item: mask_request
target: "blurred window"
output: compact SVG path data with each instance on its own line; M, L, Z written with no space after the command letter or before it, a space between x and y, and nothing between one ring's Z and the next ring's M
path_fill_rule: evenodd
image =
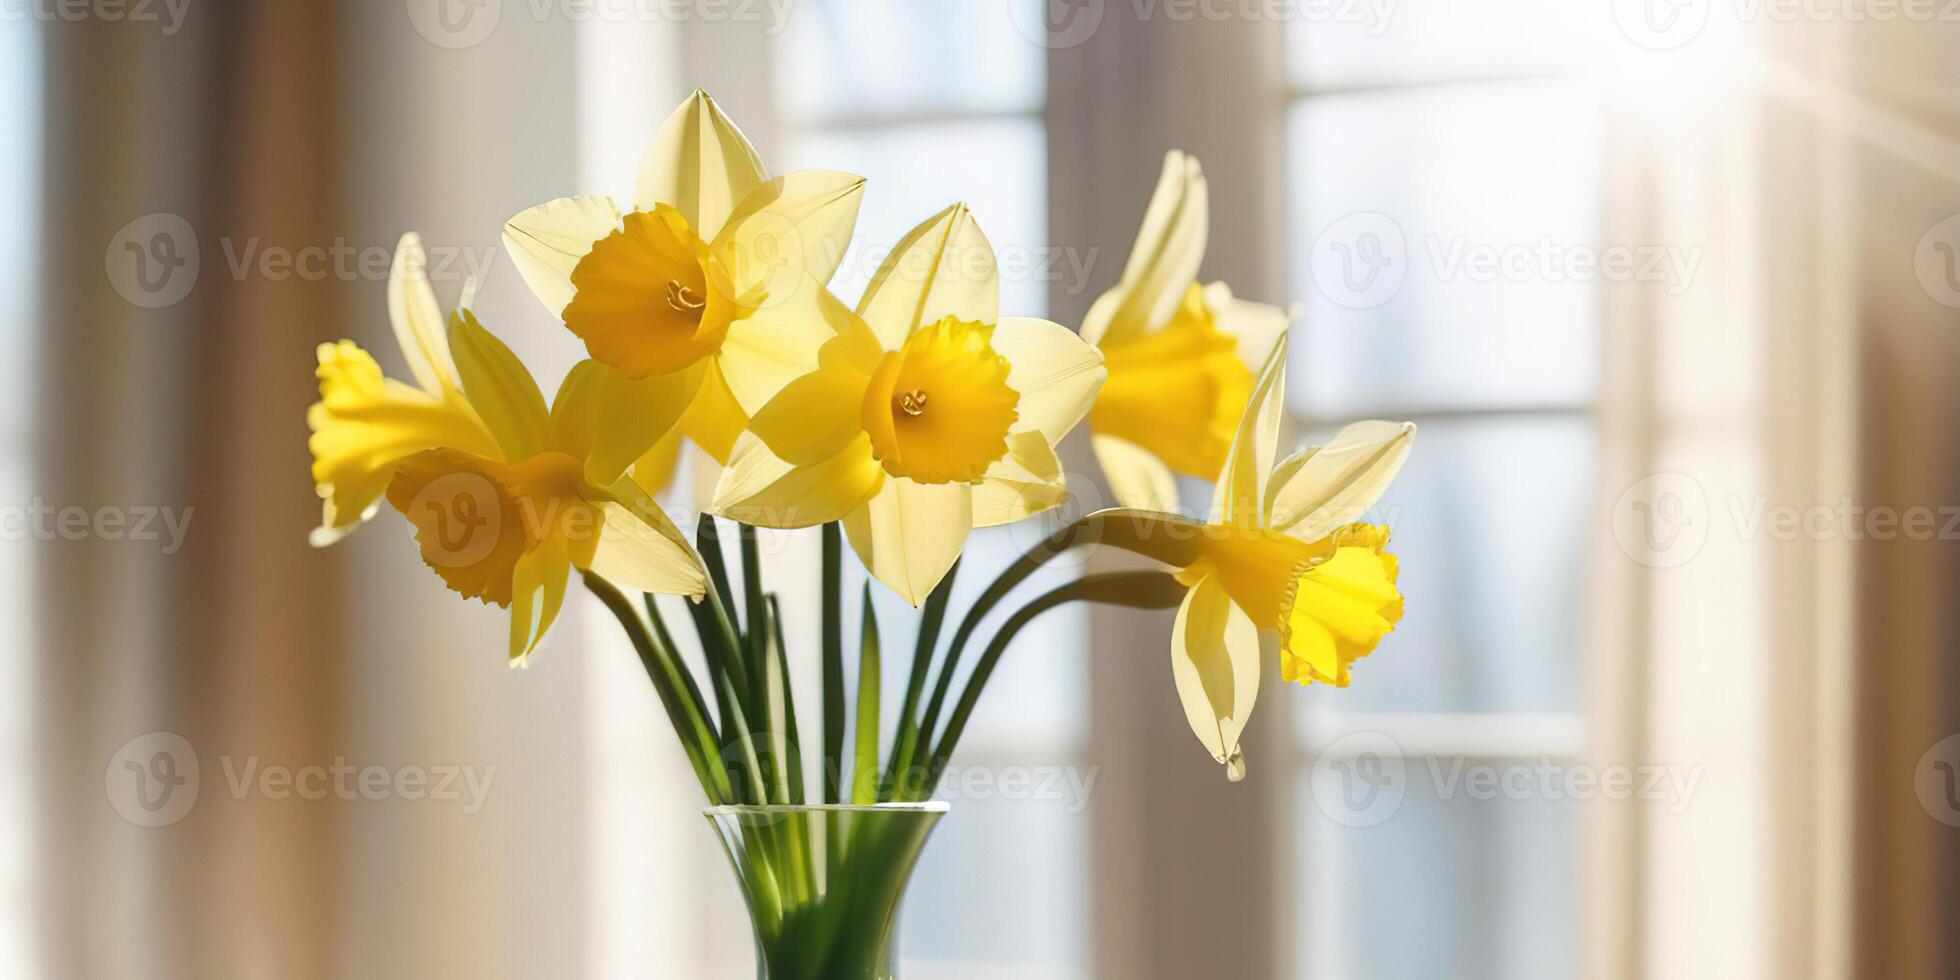
M1355 418L1411 418L1423 426L1416 453L1376 515L1393 525L1408 610L1391 642L1356 668L1353 688L1308 690L1297 714L1296 860L1295 975L1310 980L1443 976L1564 977L1576 974L1577 817L1573 804L1539 788L1543 774L1576 761L1586 732L1579 691L1577 592L1597 441L1591 411L1596 375L1599 143L1595 103L1544 35L1577 16L1551 0L1520 4L1421 0L1396 9L1388 26L1297 21L1290 27L1288 126L1292 293L1307 306L1292 349L1290 409L1315 443ZM1472 780L1486 768L1511 781L1488 793Z

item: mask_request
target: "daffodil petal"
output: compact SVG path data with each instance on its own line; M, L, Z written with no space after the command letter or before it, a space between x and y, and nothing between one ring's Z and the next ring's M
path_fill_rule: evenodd
M680 427L676 426L663 436L636 461L631 469L632 480L649 494L659 494L668 489L678 468L683 442L683 433Z
M323 521L308 539L315 547L324 547L337 541L374 515L400 460L422 451L446 445L482 457L498 455L498 446L480 418L455 390L438 396L384 377L372 356L350 341L320 345L317 352L321 399L310 407L307 415L313 480L323 499Z
M916 227L905 235L881 265L864 291L857 311L887 349L897 349L914 330L948 317L993 324L998 318L999 290L996 263L992 247L964 204L954 204Z
M804 465L792 464L774 453L764 441L751 431L739 437L716 486L710 512L754 526L781 528L807 527L842 519L866 505L878 492L887 477L871 454L869 438L861 433L830 456Z
M469 310L457 310L450 319L449 336L463 390L501 448L506 461L520 461L543 451L546 445L548 416L543 396L530 372L505 344L484 328Z
M861 407L869 377L868 373L840 357L825 354L821 368L791 382L752 417L748 431L768 444L770 451L791 465L809 465L832 457L864 432Z
M1269 495L1268 511L1272 527L1303 540L1316 541L1344 525L1356 522L1382 496L1410 454L1416 430L1414 423L1371 420L1349 424L1326 445L1292 456L1275 469Z
M818 368L820 351L831 338L851 329L857 316L815 279L806 276L797 290L785 295L776 295L749 316L731 324L717 357L727 391L745 415L755 414L792 381Z
M697 90L667 118L649 146L640 166L635 191L636 208L649 211L657 204L668 204L678 209L701 237L714 240L739 202L767 178L763 166L751 143L705 92Z
M872 575L913 606L921 604L958 558L973 523L972 489L964 483L922 484L903 478L888 478L873 498L844 519L845 531L857 555Z
M1208 241L1208 189L1196 158L1177 150L1168 152L1136 239L1115 292L1121 299L1095 313L1084 325L1084 337L1097 344L1120 343L1169 320L1189 284L1195 279Z
M704 594L706 581L701 564L684 536L652 496L627 479L615 484L608 499L600 503L604 521L588 568L613 583L642 592L698 597Z
M1048 440L1036 431L1010 433L1008 454L990 466L980 483L973 487L973 518L975 528L992 527L1012 523L1059 505L1067 499L1068 491L1060 460Z
M1213 282L1204 287L1205 304L1213 312L1216 329L1237 340L1237 351L1249 370L1258 372L1274 346L1290 326L1292 315L1288 310L1272 305L1237 299L1225 282Z
M719 366L719 359L715 359L681 421L683 432L719 463L725 463L737 438L748 426L749 418L734 397Z
M738 294L759 286L770 294L796 288L805 276L820 284L827 284L844 258L857 220L865 182L863 177L838 171L796 171L759 185L742 199L712 244L731 274Z
M390 320L399 345L413 375L423 390L437 396L457 385L455 367L449 349L443 315L428 278L427 259L420 237L412 232L403 235L395 250L388 286L388 299Z
M1260 641L1257 625L1236 607L1217 580L1206 576L1191 590L1178 610L1173 631L1171 659L1174 682L1191 729L1215 760L1227 766L1228 776L1235 781L1245 774L1240 738L1257 696L1260 666Z
M990 341L994 350L1009 361L1010 371L1007 383L1019 393L1017 429L1035 428L1051 444L1056 443L1087 414L1107 376L1101 352L1062 325L1038 318L1013 316L1000 318Z
M562 384L549 414L548 448L585 460L585 479L594 486L609 487L665 434L675 429L702 384L709 368L699 363L676 373L634 380L595 360L583 360L573 367Z
M1122 507L1176 513L1179 502L1179 494L1174 474L1162 460L1136 444L1116 437L1097 434L1092 438L1092 446L1115 501Z
M514 666L521 665L543 640L561 610L572 565L565 542L553 538L542 543L519 559L515 571L509 642L509 656Z
M1284 407L1284 371L1287 346L1283 337L1274 347L1256 382L1216 486L1212 507L1213 523L1263 525L1266 484L1276 456L1279 427Z
M545 307L557 317L573 299L572 271L597 243L621 227L622 215L616 203L601 194L556 199L521 212L505 223L502 241L520 275Z

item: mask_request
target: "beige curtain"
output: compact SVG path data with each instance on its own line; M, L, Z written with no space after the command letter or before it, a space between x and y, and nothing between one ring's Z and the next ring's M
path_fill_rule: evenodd
M46 180L35 491L59 504L195 508L182 550L170 555L123 540L49 543L37 561L37 939L47 975L68 977L475 976L576 975L584 956L586 783L579 709L584 690L575 629L559 640L554 659L522 674L503 667L500 618L441 595L390 516L332 551L308 549L304 535L317 518L304 439L314 345L352 336L400 374L386 319L385 281L356 270L317 281L233 264L250 251L336 247L385 254L406 229L458 254L494 263L480 303L496 327L541 364L568 361L539 326L545 316L495 251L500 220L525 205L574 191L571 25L509 15L481 45L449 49L417 32L402 4L194 4L178 33L120 20L46 25ZM495 774L480 812L434 801L281 799L231 784L255 759L259 765L471 766ZM181 734L199 760L198 803L180 822L156 829L126 822L105 797L105 766L127 740L154 730ZM181 215L195 232L201 269L185 300L154 311L127 303L104 277L106 247L128 221L157 211ZM452 301L462 284L447 278L437 290Z

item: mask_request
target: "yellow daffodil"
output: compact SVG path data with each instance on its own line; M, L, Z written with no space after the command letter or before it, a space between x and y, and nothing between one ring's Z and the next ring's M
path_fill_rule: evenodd
M384 377L373 356L351 341L323 344L317 350L320 399L308 412L313 479L324 504L323 524L309 538L315 546L331 545L373 516L400 460L417 452L443 445L478 453L495 451L494 438L462 392L446 334L444 317L427 277L426 254L417 235L404 234L395 252L388 288L389 315L399 347L416 381L415 387Z
M465 309L452 314L446 333L422 270L420 244L409 235L398 252L390 294L399 338L420 390L383 377L373 359L349 341L320 346L320 400L309 412L315 481L326 503L326 518L313 543L330 544L372 514L382 493L413 525L424 560L459 594L513 609L509 654L518 663L534 649L558 614L572 567L592 570L616 583L645 591L699 596L706 586L699 564L680 532L624 472L660 433L652 427L674 417L672 386L633 381L595 361L580 362L569 374L549 412L529 371Z
M864 180L838 171L800 171L770 180L749 141L707 95L697 91L669 117L649 147L638 174L634 208L625 213L606 195L558 199L521 212L506 224L504 242L524 279L547 308L584 342L591 357L634 379L658 378L681 393L679 430L723 462L749 417L790 380L815 369L817 348L830 336L817 309L823 287L841 262L856 220ZM644 484L664 480L680 447L677 435L661 439L636 471Z
M1119 283L1095 301L1085 319L1082 336L1104 351L1109 378L1089 418L1095 452L1120 505L1173 512L1178 504L1174 473L1210 480L1219 474L1257 368L1288 325L1288 314L1279 308L1234 299L1225 283L1200 284L1195 280L1206 248L1209 191L1196 158L1170 151Z
M754 416L749 430L737 440L714 497L714 512L752 525L798 528L840 519L857 554L873 575L915 606L923 601L957 558L971 529L1009 523L1055 505L1067 495L1054 445L1086 414L1105 376L1099 353L1066 328L1039 318L998 316L998 281L992 248L964 205L954 205L909 232L874 276L855 314L827 296L823 311L835 334L818 353L818 369L789 384Z
M1274 463L1282 400L1285 343L1282 337L1260 373L1217 480L1211 518L1203 523L1164 513L1131 509L1105 510L1087 519L1099 541L1174 565L1179 581L1190 588L1177 614L1172 645L1173 674L1190 726L1234 781L1245 774L1239 741L1258 691L1262 632L1277 634L1283 679L1347 686L1350 664L1369 653L1402 614L1395 556L1386 553L1387 526L1353 523L1378 500L1408 455L1415 432L1414 424L1371 421L1349 425L1328 444Z
M591 570L616 584L647 592L701 596L706 580L692 549L653 499L626 474L629 466L656 439L658 420L671 418L676 389L646 380L635 381L594 360L581 361L569 372L549 410L533 378L516 357L465 310L452 317L450 333L464 387L496 440L489 454L449 446L426 450L402 461L387 491L389 502L412 522L425 561L459 594L511 609L510 656L519 662L534 649L558 616L572 568Z

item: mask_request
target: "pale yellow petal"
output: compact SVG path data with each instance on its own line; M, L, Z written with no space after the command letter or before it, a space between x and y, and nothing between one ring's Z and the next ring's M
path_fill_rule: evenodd
M635 195L637 209L650 210L657 204L668 204L679 210L702 238L713 241L738 203L767 178L761 162L750 142L705 92L697 90L669 116L650 144L640 166Z
M513 666L521 666L543 639L555 621L562 607L572 566L566 542L555 538L543 542L518 561L515 570L509 641L509 653Z
M589 565L591 570L616 585L643 592L697 597L705 594L705 577L701 564L686 539L654 498L629 480L616 483L608 499L601 504L603 519L599 540Z
M1113 497L1120 507L1175 513L1180 501L1174 473L1162 460L1136 444L1116 437L1097 434L1092 438L1092 445Z
M856 554L872 575L913 606L920 606L958 558L972 525L972 490L967 484L922 484L903 478L888 478L876 495L863 507L847 516L843 524Z
M444 318L428 278L427 257L419 236L411 232L402 235L394 255L388 287L389 316L395 335L412 374L423 390L438 396L457 385L455 367L449 349Z
M827 284L844 258L857 220L865 182L863 177L841 171L797 171L764 183L744 197L712 244L731 274L739 294L759 286L771 296L797 288L806 276L819 284Z
M832 354L844 338L837 338L827 345L819 369L793 381L751 418L749 431L769 445L770 451L792 465L808 465L834 456L855 438L864 434L861 406L870 375L844 357Z
M802 465L791 464L771 451L767 443L750 431L738 439L716 486L710 512L754 526L781 528L807 527L842 519L872 500L886 480L886 475L871 454L869 438L861 432L831 456Z
M745 414L754 414L792 381L817 369L821 348L836 335L856 330L857 316L815 279L806 276L794 293L776 296L749 316L731 324L718 355L721 371L732 398Z
M857 310L888 350L898 348L912 331L948 316L991 324L998 319L999 289L996 263L992 247L964 204L954 204L908 232L887 257L866 288Z
M713 360L700 388L681 420L682 432L719 463L725 462L737 438L748 427L749 419L731 392L717 358Z
M992 335L992 347L1011 364L1007 384L1019 393L1017 430L1033 428L1054 445L1087 414L1107 376L1101 352L1062 325L1033 317L1008 316L1000 319Z
M530 372L506 345L483 327L470 310L458 310L450 317L449 336L463 390L501 448L504 460L516 462L542 452L546 444L548 415L543 396Z
M678 468L683 442L682 427L676 426L658 440L631 468L631 475L634 481L648 493L659 494L668 489Z
M1306 541L1318 540L1342 525L1354 523L1379 500L1409 456L1417 428L1413 423L1371 420L1349 424L1326 445L1291 457L1275 470L1269 496L1268 512L1271 526Z
M1160 177L1118 285L1111 291L1119 297L1112 308L1105 308L1084 327L1084 337L1097 344L1120 343L1168 321L1198 271L1204 255L1208 230L1208 189L1196 158L1172 149L1166 155Z
M636 381L595 360L584 360L574 366L561 386L549 414L548 447L584 460L586 481L599 487L610 486L663 436L674 430L708 374L708 364L699 363L674 374L653 375Z
M1284 408L1284 376L1286 345L1284 337L1275 346L1256 382L1216 486L1212 508L1213 522L1245 526L1264 524L1266 483L1276 458L1279 428Z
M1214 314L1216 330L1237 340L1237 352L1249 370L1257 372L1265 362L1273 347L1287 330L1293 317L1289 311L1272 305L1236 299L1225 282L1213 282L1204 287L1205 304Z
M990 466L980 483L973 487L974 527L992 527L1012 523L1059 505L1067 499L1068 491L1060 460L1049 441L1037 431L1010 433L1008 454Z
M573 298L572 271L597 242L619 229L623 218L615 202L601 194L556 199L521 212L504 224L503 243L519 273L535 295L555 317L560 315Z
M1235 781L1244 776L1244 762L1240 739L1259 691L1260 641L1257 625L1232 603L1222 586L1209 576L1199 581L1181 605L1175 621L1171 649L1173 677L1191 729L1214 759L1227 767L1228 776Z

